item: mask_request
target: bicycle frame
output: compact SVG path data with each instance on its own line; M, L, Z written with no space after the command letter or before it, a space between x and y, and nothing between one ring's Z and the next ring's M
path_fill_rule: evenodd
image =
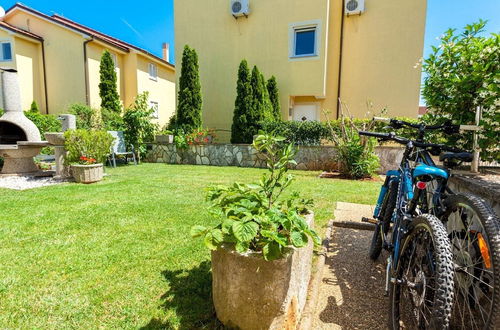
M408 232L409 225L413 216L416 215L418 202L421 198L422 190L418 189L415 184L419 179L428 180L438 178L440 183L437 190L436 198L440 198L440 194L444 192L449 174L449 172L437 167L427 151L419 148L414 147L413 143L409 142L406 147L398 170L392 170L387 172L385 181L381 189L374 212L374 218L381 222L381 208L391 182L394 181L398 182L398 192L396 201L396 205L391 220L393 226L391 243L387 242L384 231L381 230L382 240L391 252L387 266L386 292L388 289L388 284L391 276L398 267L401 243ZM412 162L418 165L412 167Z

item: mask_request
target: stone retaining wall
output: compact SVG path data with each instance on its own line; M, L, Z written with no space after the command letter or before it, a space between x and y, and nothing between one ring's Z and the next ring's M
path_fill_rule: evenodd
M251 145L241 144L220 144L192 145L186 150L178 150L174 144L163 144L158 143L149 145L150 149L145 161L157 163L181 164L224 166L255 167L262 168L266 167L264 161L252 147ZM334 160L336 154L335 149L331 146L301 146L295 158L297 165L293 169L304 170L324 170L329 171L338 169L337 163ZM381 162L380 173L385 173L387 170L397 168L402 156L402 148L382 146L376 148L376 152L379 157Z
M499 183L484 179L481 175L454 174L450 180L450 188L455 192L468 193L476 195L482 197L493 209L500 218L500 183Z

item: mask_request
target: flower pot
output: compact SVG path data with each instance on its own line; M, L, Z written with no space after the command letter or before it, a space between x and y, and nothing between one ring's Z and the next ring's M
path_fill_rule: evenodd
M174 143L174 136L172 135L156 135L155 138L155 140L157 143L170 144Z
M297 325L306 302L307 290L311 273L311 264L313 252L313 244L311 240L305 248L293 249L284 258L273 261L265 261L260 253L251 253L241 254L228 247L222 247L212 253L212 269L213 277L212 288L214 305L218 319L227 327L246 329L294 329ZM315 217L311 214L306 217L308 223L312 226Z
M88 184L100 181L102 180L104 171L103 170L103 165L101 162L100 164L86 165L71 165L71 171L74 178L76 182L81 183Z

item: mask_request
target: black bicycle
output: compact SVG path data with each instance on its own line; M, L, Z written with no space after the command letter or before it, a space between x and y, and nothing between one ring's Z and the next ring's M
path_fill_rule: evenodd
M397 129L408 127L418 130L418 138L414 141L397 136L393 133L360 132L360 134L375 137L381 140L388 140L407 145L399 171L388 171L374 215L376 227L370 250L370 257L375 260L380 254L382 247L392 252L394 245L386 238L398 228L395 224L401 207L406 207L406 211L414 217L424 214L430 214L438 218L446 228L446 237L451 245L452 258L449 262L454 275L454 288L452 309L448 324L451 328L466 329L500 329L500 220L490 207L479 197L467 194L456 194L448 186L448 181L451 176L451 171L462 163L472 161L471 153L444 145L424 142L425 133L432 130L439 130L446 134L459 134L459 126L446 123L442 125L428 126L424 124L415 124L393 119L375 118L388 122L390 127ZM413 191L411 202L406 206L399 203L400 179L395 175L405 168L410 168L412 175L412 186L406 189ZM391 293L401 290L405 286L400 284L396 272ZM409 289L410 309L415 310L415 290ZM438 157L444 166L437 167L432 156ZM402 324L395 324L393 315L391 328L399 328ZM399 312L393 308L391 314Z

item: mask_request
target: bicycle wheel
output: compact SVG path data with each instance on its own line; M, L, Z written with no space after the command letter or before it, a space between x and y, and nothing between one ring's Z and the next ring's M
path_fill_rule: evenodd
M380 211L382 223L376 225L373 235L369 251L369 256L373 261L377 260L381 253L383 245L382 234L382 229L385 235L389 232L391 221L392 215L396 204L398 188L398 182L393 180L389 184L388 192L387 193L382 204L381 211Z
M500 221L493 211L481 198L472 195L458 194L448 196L445 200L446 211L440 219L445 223L452 247L453 259L455 266L455 297L452 314L451 325L458 328L469 329L500 329Z
M444 329L448 328L451 313L453 297L453 272L451 246L444 226L436 216L425 214L414 218L410 226L408 235L404 240L396 272L396 282L391 284L390 293L390 308L389 329Z

